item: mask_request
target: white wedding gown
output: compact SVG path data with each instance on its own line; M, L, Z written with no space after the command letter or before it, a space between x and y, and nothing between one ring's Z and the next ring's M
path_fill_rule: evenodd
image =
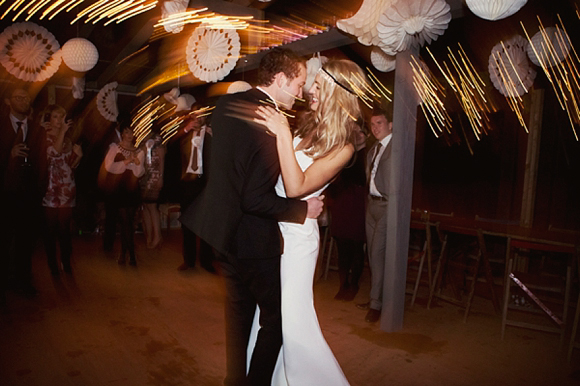
M281 302L283 345L278 358L272 381L273 386L289 385L294 386L337 386L349 384L325 339L320 328L313 302L313 279L319 251L319 227L316 219L306 219L305 224L279 223L284 242L284 249L281 259L281 286L282 298ZM257 309L248 348L248 365L259 328L259 309ZM303 171L314 161L302 151L295 151L296 157ZM276 187L277 195L285 197L285 193L282 178L279 178ZM325 187L305 198L319 196ZM294 148L300 142L300 138L294 138Z

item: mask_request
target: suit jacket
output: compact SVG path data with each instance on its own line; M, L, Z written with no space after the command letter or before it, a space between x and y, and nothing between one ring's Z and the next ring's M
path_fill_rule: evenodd
M16 135L9 116L5 116L0 122L0 184L2 184L2 194L8 194L15 195L22 199L29 199L40 200L45 192L47 177L47 169L46 136L43 128L34 124L32 119L28 118L26 143L29 149L27 160L29 166L25 167L21 166L24 160L20 157L12 158L11 153L12 147L15 145Z
M278 225L279 221L303 223L306 217L307 205L304 201L282 198L276 195L274 188L280 172L275 139L262 128L241 117L235 110L239 103L245 103L244 115L254 116L254 107L267 98L266 94L256 89L221 97L213 113L211 126L213 132L211 160L211 171L206 187L193 203L186 209L181 218L182 223L221 253L228 256L243 259L271 258L281 255L281 237Z
M390 178L391 168L391 161L392 137L387 146L381 156L375 176L375 180L374 181L377 188L382 197L388 199L389 195ZM374 153L378 142L370 149L367 155L367 175L370 181L370 175L373 165L371 164Z

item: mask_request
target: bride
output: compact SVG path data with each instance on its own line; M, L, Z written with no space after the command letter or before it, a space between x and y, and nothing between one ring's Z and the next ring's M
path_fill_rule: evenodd
M276 189L278 195L305 199L320 195L329 183L351 159L354 153L355 134L359 129L362 116L357 94L366 88L361 84L366 77L363 71L354 63L348 60L330 60L317 74L313 85L309 91L311 95L310 110L304 124L293 135L284 115L271 107L263 106L258 108L256 122L265 126L275 135L281 168L281 174ZM322 334L313 304L313 278L319 250L319 231L316 219L307 219L304 224L278 223L285 243L281 261L282 322L283 342L271 384L298 386L349 385L347 380ZM251 336L258 334L258 309ZM252 337L248 350L253 351Z

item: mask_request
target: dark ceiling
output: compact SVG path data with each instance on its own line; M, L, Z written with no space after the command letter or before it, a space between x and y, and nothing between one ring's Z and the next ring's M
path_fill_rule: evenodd
M102 22L94 25L80 21L70 26L74 13L62 13L50 21L30 20L47 28L62 45L69 39L77 36L87 38L97 46L100 56L98 64L85 75L88 88L97 89L112 81L118 81L121 89L131 93L137 92L168 69L186 65L183 47L189 31L195 29L193 25L187 27L184 33L149 42L153 29L153 24L159 19L161 12L158 8L118 24L112 24L105 27ZM471 14L461 0L447 0L451 7L454 18L445 34L430 46L436 52L445 52L446 47L460 41L471 51L482 65L486 63L491 47L507 34L521 33L520 20L536 29L536 15L541 15L544 24L549 25L554 22L556 13L561 13L567 27L577 31L580 21L576 13L576 2L569 0L548 1L542 0L531 0L514 16L495 22L484 21ZM223 1L219 0L190 0L190 7L205 5L219 13L238 15L244 13L257 15L264 11L263 18L274 24L284 23L287 19L302 20L321 25L334 25L336 20L355 14L363 0L274 0L267 2L244 0ZM370 48L357 43L353 37L335 30L294 43L292 47L301 53L308 55L321 50L337 49L354 60L368 63ZM73 72L62 64L58 72L47 82L64 87L70 87ZM179 78L183 85L195 86L205 84L189 74ZM232 78L252 62L250 57L238 62L238 68L231 73ZM10 25L12 21L7 18L0 21L0 31ZM0 67L0 78L5 80L14 78ZM176 84L175 79L158 88L167 89ZM6 4L0 7L3 14ZM579 35L570 33L574 37Z

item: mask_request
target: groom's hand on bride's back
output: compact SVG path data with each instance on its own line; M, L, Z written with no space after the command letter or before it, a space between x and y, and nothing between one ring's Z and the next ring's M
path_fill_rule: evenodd
M322 212L324 204L323 202L324 196L320 196L318 197L314 197L307 200L306 201L308 206L307 213L307 218L317 218Z

